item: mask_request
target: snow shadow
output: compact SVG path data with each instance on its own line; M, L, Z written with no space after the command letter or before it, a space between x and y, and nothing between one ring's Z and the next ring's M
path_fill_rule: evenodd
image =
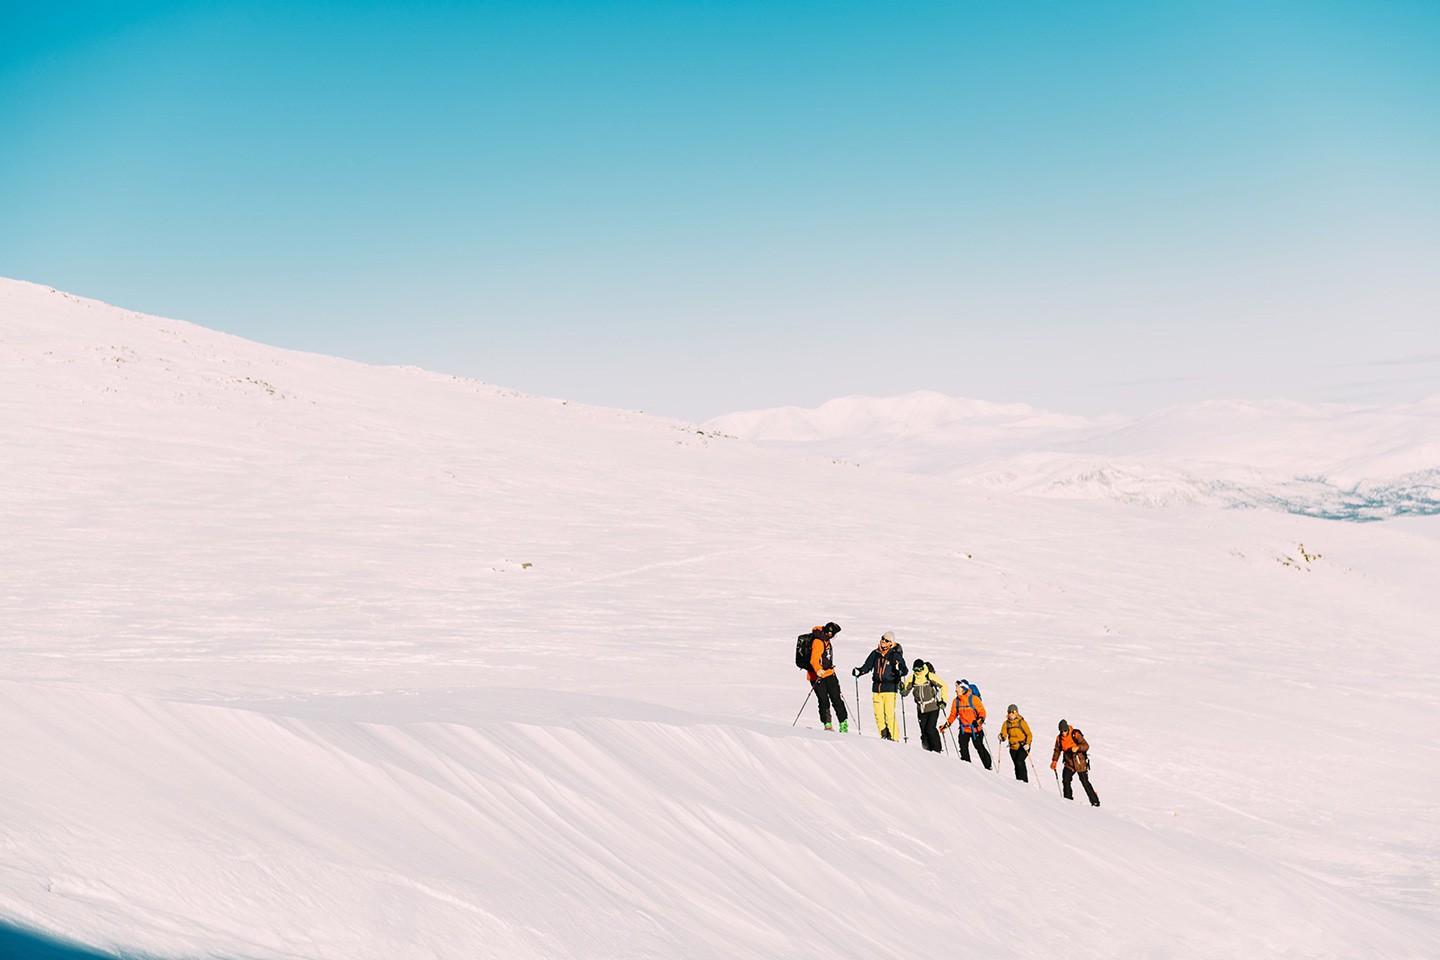
M143 955L129 952L119 953L104 953L45 936L21 927L0 923L0 957L4 960L147 960Z

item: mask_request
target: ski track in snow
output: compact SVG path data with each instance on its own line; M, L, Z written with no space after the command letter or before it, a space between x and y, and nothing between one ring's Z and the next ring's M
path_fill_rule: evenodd
M292 353L3 280L0 287L0 681L1 916L94 946L176 956L319 957L906 956L913 949L882 916L993 957L1432 957L1440 954L1440 752L1425 734L1440 719L1434 579L1440 543L1424 518L1359 526L1280 514L1046 500L790 457L657 418L555 402L443 376ZM1093 743L1101 810L1062 802L1042 775L1032 788L957 760L878 741L862 685L856 738L788 728L807 691L790 658L796 632L831 618L845 626L835 645L848 708L858 706L848 672L887 628L943 675L978 680L995 724L1014 700L1035 729L1038 775L1062 715ZM1324 558L1295 567L1299 543Z

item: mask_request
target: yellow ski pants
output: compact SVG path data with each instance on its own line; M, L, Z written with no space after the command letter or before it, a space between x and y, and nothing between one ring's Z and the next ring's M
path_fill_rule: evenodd
M884 731L889 731L889 739L894 740L900 740L896 716L896 706L897 694L893 692L873 692L872 697L877 730L884 736Z

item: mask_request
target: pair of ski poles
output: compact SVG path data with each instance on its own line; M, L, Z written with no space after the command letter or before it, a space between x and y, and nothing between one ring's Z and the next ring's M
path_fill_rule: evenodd
M860 712L859 681L858 676L855 676L855 710L857 722L856 725L857 733L863 737L863 726L860 722ZM903 724L904 708L902 702L901 706L902 716L902 722ZM908 732L905 739L908 743Z
M792 723L792 727L796 726L800 717L808 704L810 697L816 693L815 684L812 682L810 689L801 707ZM858 734L863 736L863 729L859 720L859 705L858 676L856 679L856 717L857 721L856 728Z
M958 745L962 736L968 736L957 732L949 731L955 755L962 760L963 756ZM971 742L975 745L977 756L980 756L981 742L975 739L973 734L970 734ZM991 769L998 771L998 762L992 762ZM984 761L982 756L980 761L983 765Z
M857 734L863 736L863 727L860 721L860 705L858 683L858 677L855 677L855 700L856 726ZM795 718L792 722L792 728L796 725L808 704L810 697L815 694L815 686L812 682L810 689ZM908 727L905 720L906 713L903 702L900 706L904 741L908 743Z

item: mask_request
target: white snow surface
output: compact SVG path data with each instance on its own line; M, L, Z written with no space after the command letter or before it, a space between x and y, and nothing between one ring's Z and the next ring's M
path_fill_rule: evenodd
M454 377L289 352L19 282L0 281L0 863L0 919L106 949L169 957L323 958L496 957L904 957L936 948L987 957L1440 957L1440 660L1435 639L1440 517L1351 525L1276 512L1039 498L922 475L791 456L679 421L528 396ZM996 729L1007 702L1017 702L1036 733L1034 783L920 750L912 711L907 744L879 742L865 701L856 736L821 732L801 674L791 662L795 634L829 618L844 625L835 646L852 712L857 688L847 674L886 629L943 673L979 683ZM1063 802L1046 767L1059 717L1086 731L1102 808ZM1328 462L1413 464L1413 442L1398 425L1384 442L1340 431ZM967 417L1054 432L1097 428L1010 407L971 406ZM1321 434L1304 409L1271 405L1269 417Z
M815 409L787 408L731 414L706 423L707 429L774 447L842 459L868 467L949 478L999 489L1063 498L1108 498L1139 505L1164 506L1179 504L1277 508L1323 516L1376 519L1407 512L1440 513L1440 394L1418 402L1381 407L1301 404L1289 401L1214 401L1171 408L1139 418L1113 416L1089 418L1050 413L1021 404L992 404L923 391L892 398L849 397L832 400Z

